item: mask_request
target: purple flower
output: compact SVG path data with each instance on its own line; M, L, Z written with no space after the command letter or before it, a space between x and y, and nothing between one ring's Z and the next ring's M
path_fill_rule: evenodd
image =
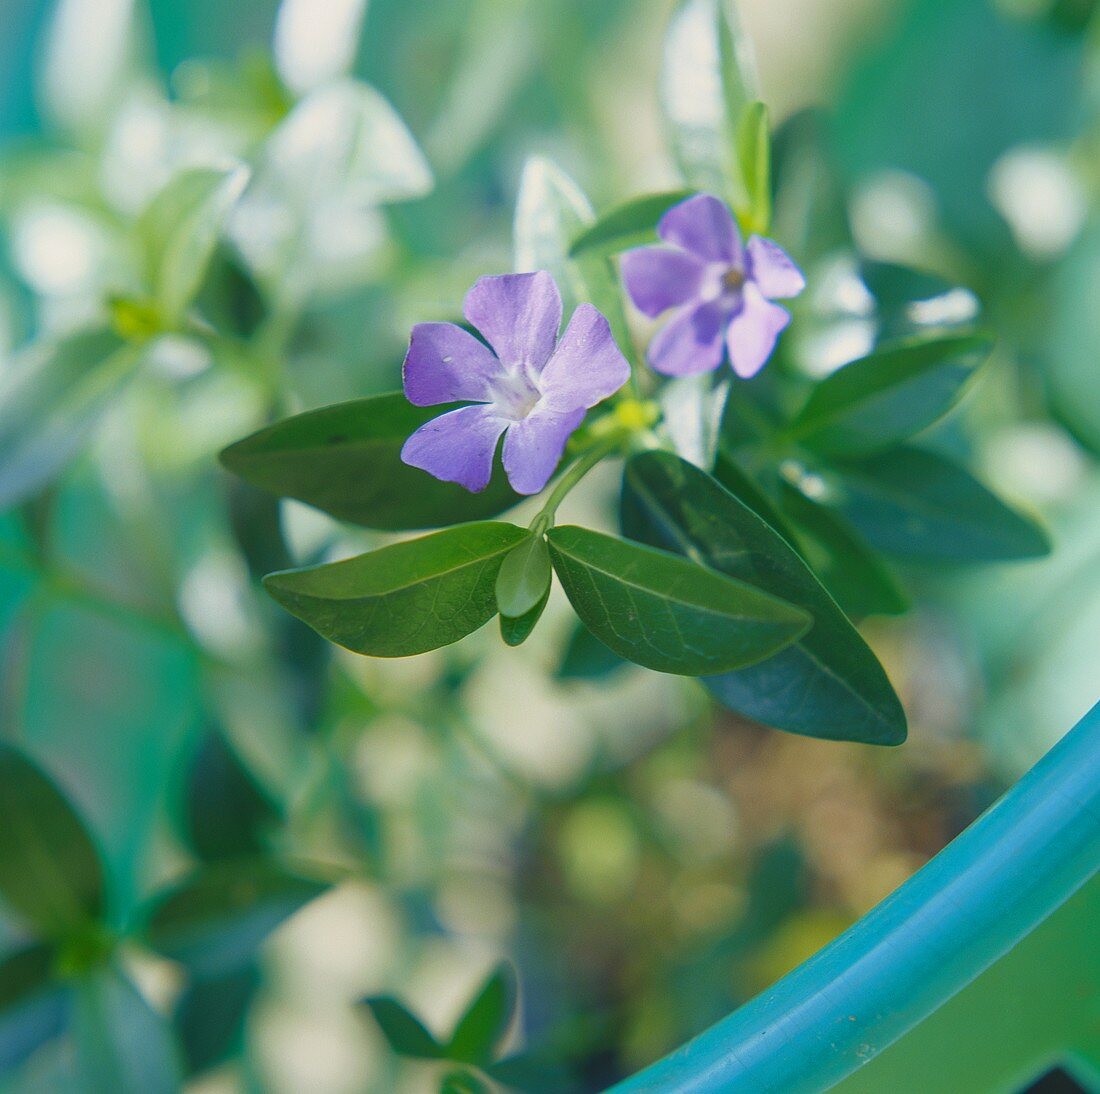
M672 307L677 309L665 326L653 337L647 356L654 370L670 376L686 376L716 369L726 353L735 372L745 379L753 376L763 367L791 316L772 299L796 296L806 286L804 276L785 252L771 240L753 235L743 247L737 225L728 207L716 197L700 193L668 209L658 224L657 233L668 246L645 247L628 252L622 259L623 280L634 303L644 314L654 318Z
M464 317L487 339L488 347L464 329L449 323L416 324L402 370L406 397L418 407L463 401L475 404L445 413L422 426L406 440L401 456L405 463L477 492L488 486L498 439L504 434L503 464L511 485L520 494L534 494L543 489L559 463L567 441L589 409L618 390L628 380L631 369L613 339L607 320L592 304L579 304L559 341L563 302L553 277L545 271L481 278L467 294L464 305Z

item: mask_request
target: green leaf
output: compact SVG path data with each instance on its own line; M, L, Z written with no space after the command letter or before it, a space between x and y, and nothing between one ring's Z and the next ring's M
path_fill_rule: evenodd
M809 616L801 610L751 586L662 551L578 527L554 527L548 534L552 562L566 593L585 626L620 656L657 671L696 676L714 674L749 665L770 657L802 635L810 624Z
M877 456L835 463L843 479L837 505L872 546L897 557L931 561L1004 561L1038 557L1050 552L1049 538L1042 528L1004 503L962 467L934 452L913 446L902 446Z
M978 333L914 339L883 346L843 367L819 383L787 431L788 438L800 440L817 451L847 456L884 449L918 432L942 416L954 405L965 383L988 354L992 344L989 338Z
M252 963L232 973L209 980L192 980L177 1003L173 1018L181 1044L188 1076L200 1075L218 1065L238 1051L243 1040L246 1016L261 983L260 970Z
M359 653L382 657L408 656L445 646L480 628L497 612L495 583L505 557L524 537L526 532L513 525L496 521L461 525L337 563L276 573L265 578L264 586L279 603L331 641Z
M141 353L110 330L102 329L75 333L55 343L39 343L12 364L0 380L0 512L33 495L55 477L84 446L101 415L136 368Z
M491 1094L491 1087L476 1074L465 1069L448 1072L441 1081L440 1094Z
M811 499L795 486L780 482L780 503L795 529L793 541L845 612L857 619L876 614L902 614L910 608L908 598L879 554L869 546L852 525L836 510Z
M560 680L601 680L629 663L609 648L578 621L572 631L556 673Z
M702 564L760 588L812 615L813 626L793 644L764 663L708 679L707 686L728 706L740 713L778 728L809 736L877 744L899 744L906 738L906 721L902 707L879 662L847 618L793 548L751 510L705 473L669 453L651 452L630 459L624 476L623 529L648 543L674 549Z
M726 377L716 378L711 372L677 378L663 384L657 397L662 413L663 424L678 454L695 465L708 470L714 466L720 442L723 418L730 390L730 382Z
M0 1076L21 1063L42 1045L59 1034L64 1026L68 1008L65 989L51 982L55 956L52 946L34 945L4 956L0 961Z
M514 647L521 645L530 636L542 615L550 595L550 585L548 584L542 598L525 614L516 618L500 615L500 628L502 638L507 645Z
M569 243L595 218L589 202L575 182L550 161L542 157L532 157L526 162L517 199L514 229L516 271L547 270L553 275L563 294L567 316L579 301L589 301L608 319L615 338L621 347L629 347L630 340L618 277L605 255L572 255Z
M391 1048L399 1055L423 1059L442 1059L445 1055L444 1049L427 1029L403 1004L390 996L377 996L364 999L362 1004L368 1007Z
M469 1064L484 1065L492 1061L495 1051L510 1022L515 1004L515 975L511 965L505 962L497 967L487 979L459 1022L445 1051L449 1059Z
M609 257L629 249L657 241L656 227L661 218L668 209L692 196L696 192L687 188L639 196L613 207L576 235L569 249L569 254L574 257L589 256Z
M179 1052L167 1020L150 1007L131 982L112 967L103 967L77 985L73 1024L76 1049L76 1070L80 1080L79 1090L110 1092L114 1094L177 1094L182 1085Z
M172 178L152 200L138 219L135 229L147 284L162 313L163 321L169 326L178 322L197 295L212 259L227 218L248 181L248 170L242 167L225 170L204 167L187 169Z
M766 234L770 229L772 213L771 178L771 156L770 133L767 107L763 102L755 101L748 104L743 112L738 126L737 145L741 179L745 192L742 199L734 205L746 234Z
M223 466L251 484L270 493L303 501L341 520L384 531L414 530L482 519L496 515L521 500L508 485L500 466L485 491L475 495L459 485L439 481L422 470L405 465L399 457L405 441L419 426L446 411L446 407L415 408L399 393L350 401L304 413L267 427L221 452Z
M498 609L502 615L513 619L525 615L545 599L551 583L551 567L548 550L544 537L540 534L531 534L506 556L499 570L495 586Z
M102 917L105 905L105 887L101 857L84 824L52 781L12 745L0 743L0 884L0 897L19 915L43 933L54 938L75 932Z
M774 530L790 542L795 540L784 517L756 481L740 466L732 455L721 448L716 458L713 475L716 480L740 501L754 512Z
M276 927L328 888L326 883L296 875L265 861L219 863L204 867L181 884L150 902L142 917L142 937L148 945L162 955L187 966L192 975L203 978L221 976L238 971L251 962L261 944Z
M750 43L742 30L735 0L684 0L674 15L667 35L661 83L661 103L670 132L673 151L686 180L692 187L721 195L735 203L748 191L738 154L737 139L746 108L761 98Z

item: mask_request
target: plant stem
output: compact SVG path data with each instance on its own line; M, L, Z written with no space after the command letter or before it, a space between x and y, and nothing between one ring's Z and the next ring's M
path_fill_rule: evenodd
M624 439L623 435L615 434L596 444L580 455L558 480L542 508L529 525L532 534L543 535L553 524L556 510L567 495L591 469L620 446Z

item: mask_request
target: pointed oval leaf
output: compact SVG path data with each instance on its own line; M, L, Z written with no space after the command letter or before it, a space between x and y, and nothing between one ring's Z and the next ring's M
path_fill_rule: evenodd
M103 967L77 985L73 1026L79 1084L75 1089L91 1091L109 1091L113 1094L178 1094L182 1087L182 1073L179 1050L168 1021L150 1006L129 980L112 967Z
M185 965L195 977L205 978L239 971L253 960L259 947L277 926L328 888L327 883L288 872L269 862L235 862L208 865L167 893L154 899L144 913L141 933L144 941L161 955Z
M447 1058L460 1062L481 1065L491 1063L496 1049L510 1022L515 1004L515 974L510 963L504 962L495 969L487 979L459 1022L446 1049Z
M399 455L407 437L421 425L445 411L446 407L417 408L398 393L356 400L314 410L278 422L225 449L220 455L223 466L249 483L274 495L301 500L339 519L382 531L408 531L478 520L498 514L519 501L498 466L487 489L476 495L453 483L446 483L402 462Z
M525 615L545 599L551 584L551 567L548 550L544 537L540 534L532 534L509 552L502 564L496 580L496 596L499 610L502 615L514 619Z
M764 663L708 679L708 687L727 705L742 714L778 728L810 736L878 744L900 744L906 737L906 721L903 709L878 660L796 551L761 519L711 477L670 453L651 452L632 458L624 475L623 529L646 542L676 550L706 566L767 591L805 610L813 619L813 627L789 647Z
M249 1009L261 985L261 972L255 963L246 965L234 972L212 979L191 981L177 1002L173 1017L189 1077L200 1075L212 1069L240 1051L244 1038L246 1021Z
M429 1059L442 1059L445 1054L443 1048L429 1031L403 1004L388 995L366 998L363 1003L370 1011L390 1046L397 1054L414 1058Z
M0 743L0 866L0 899L41 932L52 937L68 934L103 916L105 904L105 886L101 858L86 827L55 784L15 747Z
M1050 552L1050 539L1038 524L1008 506L963 468L935 452L913 446L899 446L891 451L857 461L836 462L842 477L838 506L872 546L896 557L932 561L1005 561L1038 557Z
M504 615L500 615L500 628L503 641L512 648L523 644L534 630L542 615L550 595L550 585L548 584L543 596L538 603L522 616L512 618Z
M657 242L656 227L661 217L673 206L691 197L696 191L689 189L679 189L640 196L613 207L574 237L568 252L573 257L590 256L609 257L635 247Z
M248 182L248 171L243 166L227 170L203 167L186 169L171 179L146 207L135 226L148 286L168 326L177 322L197 295L212 259L228 215Z
M447 645L478 629L497 612L495 589L497 576L506 555L526 536L523 529L499 521L461 525L337 563L275 573L264 579L265 588L279 603L331 641L359 653L382 657L410 656Z
M695 676L719 673L759 662L773 655L803 634L811 622L807 613L756 588L663 551L574 526L554 528L547 534L554 568L578 616L593 633L620 656L655 670Z
M594 681L603 679L629 663L597 638L578 619L571 633L555 676L562 680L577 680Z
M929 426L953 406L976 367L987 357L993 343L983 334L968 334L912 339L886 345L836 371L818 384L788 430L788 437L799 440L818 451L843 455L857 455L887 448Z
M0 1076L21 1063L42 1045L59 1034L63 1029L68 1008L67 992L59 984L52 982L55 954L52 946L34 945L4 956L0 961Z

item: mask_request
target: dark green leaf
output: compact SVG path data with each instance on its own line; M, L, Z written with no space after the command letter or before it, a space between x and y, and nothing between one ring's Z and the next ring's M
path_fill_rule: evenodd
M375 1020L393 1051L400 1055L424 1059L441 1059L445 1057L444 1049L418 1019L402 1004L392 997L377 996L365 999L363 1003L369 1008Z
M508 645L514 647L521 645L530 635L541 618L550 594L550 588L548 584L543 596L537 604L522 616L514 618L500 615L500 626L502 639Z
M577 527L552 528L548 536L553 565L571 602L584 624L616 653L645 667L685 675L708 675L743 667L770 657L804 633L810 622L809 616L800 609L755 588L668 553Z
M292 874L268 862L224 862L204 867L179 886L153 900L145 913L142 933L145 943L162 955L183 964L197 977L216 977L240 970L252 961L260 945L277 926L327 889L326 883Z
M246 1015L260 983L260 971L251 963L235 972L214 979L194 981L190 983L177 1004L174 1019L189 1076L200 1075L221 1063L239 1050L243 1038Z
M553 275L562 292L567 315L578 302L590 301L608 320L616 340L623 349L631 344L625 317L621 290L616 272L606 256L598 254L574 255L569 244L594 218L590 203L575 182L550 161L542 157L531 157L525 166L517 202L514 230L515 248L515 268L519 271L547 270Z
M179 1053L168 1022L147 1003L130 981L112 967L104 967L77 985L74 1013L74 1037L76 1045L76 1068L80 1081L79 1090L123 1094L177 1094L182 1085Z
M110 330L92 330L68 336L57 343L36 345L4 372L0 385L0 512L35 493L59 473L86 442L101 414L136 368L139 352Z
M0 876L0 897L16 912L43 933L54 937L69 934L101 917L105 903L103 870L100 855L88 831L63 795L41 770L11 745L0 743Z
M486 491L476 495L455 484L443 482L400 461L400 452L407 437L424 423L446 411L447 407L414 408L400 392L343 403L310 411L272 425L225 449L220 458L228 469L255 486L270 493L303 501L337 518L379 530L398 531L436 527L493 516L519 502L499 467Z
M850 616L860 618L876 614L900 614L908 610L910 602L880 555L867 544L851 524L836 510L809 498L797 487L780 482L780 499L785 513L794 526L796 535L792 539L801 549L803 555L839 604Z
M816 386L805 406L789 427L789 435L822 452L850 455L882 450L925 428L948 411L978 364L987 356L992 344L984 335L971 334L915 339L884 346L836 371Z
M544 537L540 534L532 534L507 554L500 568L496 582L496 596L499 610L502 615L513 619L525 615L545 599L551 583L551 568L548 551Z
M188 773L184 808L188 842L199 857L207 861L252 857L265 851L264 834L278 822L278 811L218 733L211 730L203 737Z
M1003 561L1036 557L1049 553L1049 538L1037 524L1006 505L963 468L935 452L911 446L903 446L874 457L836 463L843 479L837 504L872 546L897 557L935 561Z
M784 517L756 482L736 461L729 453L720 449L714 466L714 477L717 481L789 542L794 542L795 538L791 532Z
M178 321L197 294L214 254L225 220L249 179L245 168L225 170L204 167L186 169L170 180L145 209L136 225L137 240L141 250L147 283L162 312L165 322L170 325Z
M0 958L0 1075L19 1064L43 1044L58 1035L64 1027L68 1008L67 991L51 981L55 955L51 946L35 945Z
M341 562L269 575L263 583L270 594L291 612L333 642L359 653L384 657L408 656L445 646L478 629L496 613L495 582L505 556L526 534L516 526L497 521L462 525L388 547Z
M579 620L571 634L557 672L558 678L564 680L600 680L629 663L596 638Z
M511 965L502 962L488 978L461 1018L446 1049L447 1058L461 1062L480 1065L491 1063L495 1051L509 1024L515 1004L515 975Z
M464 1069L448 1072L441 1081L440 1094L491 1094L491 1087L473 1072Z
M609 257L628 249L657 241L656 228L660 219L668 209L692 196L696 192L687 188L636 197L609 210L575 237L568 252L574 257L587 256Z
M706 680L709 688L727 705L738 712L778 728L810 736L878 744L898 744L906 738L906 721L902 707L878 660L794 549L758 516L704 472L668 453L651 452L630 459L624 476L623 523L628 533L655 545L675 549L698 562L797 605L813 617L813 627L796 642L764 663Z
M674 15L668 31L661 82L661 103L669 129L674 154L689 185L738 201L747 191L737 150L737 137L746 106L760 98L750 43L743 31L735 0L684 0Z

